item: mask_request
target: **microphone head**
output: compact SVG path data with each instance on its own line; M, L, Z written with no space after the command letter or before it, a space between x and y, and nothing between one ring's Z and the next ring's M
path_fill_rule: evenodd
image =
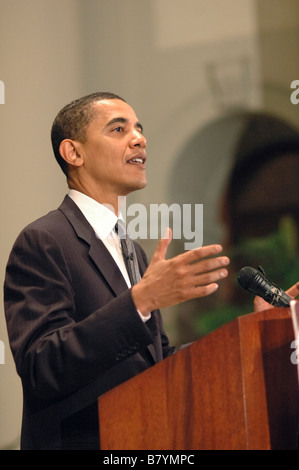
M261 297L269 303L275 306L288 306L291 299L284 291L276 286L271 282L267 278L263 270L260 266L258 270L251 267L246 266L240 270L237 276L238 281L241 287L247 291L253 294Z
M237 276L238 281L241 287L245 289L246 290L248 290L250 285L252 281L258 273L259 272L255 269L251 267L247 266L244 266L239 272Z

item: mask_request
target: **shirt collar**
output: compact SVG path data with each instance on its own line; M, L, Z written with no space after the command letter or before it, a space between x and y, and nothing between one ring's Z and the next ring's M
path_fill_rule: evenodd
M68 195L76 204L92 227L99 238L103 239L107 238L114 228L118 218L114 212L110 209L104 205L99 203L93 199L86 195L76 190L70 189Z

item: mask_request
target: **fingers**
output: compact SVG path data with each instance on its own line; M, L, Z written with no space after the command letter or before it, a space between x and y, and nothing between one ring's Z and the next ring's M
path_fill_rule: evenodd
M197 286L201 286L206 285L217 282L224 278L228 276L228 271L225 269L218 269L210 272L206 272L200 275L197 275L195 282L196 282Z
M186 266L176 268L176 266L173 266L173 270L177 272L178 280L184 285L188 285L192 287L196 288L200 286L204 286L215 283L228 276L228 271L225 267L229 263L229 259L226 257L221 257L216 259L200 261L194 265L190 264Z
M177 257L170 260L171 265L172 281L171 286L178 294L180 301L189 300L193 298L198 298L207 296L215 292L218 288L218 282L228 276L228 270L224 267L229 264L229 260L226 256L216 258L197 260L196 263L186 263L185 257ZM212 252L210 248L207 250L201 250L200 257L201 255ZM197 259L199 255L199 251L195 257ZM214 253L216 248L211 248ZM218 252L219 248L217 246L216 251Z
M213 256L219 254L222 250L222 246L218 244L214 244L212 245L204 246L197 248L193 250L187 251L181 254L176 257L180 262L191 263L209 256ZM159 241L156 249L154 253L153 258L161 259L165 259L166 254L168 246L172 239L172 232L170 228L167 228L163 237Z
M265 310L272 308L274 308L273 305L270 304L265 301L265 300L258 296L255 296L253 303L254 305L254 312L257 312Z
M290 297L295 298L299 295L299 282L296 283L296 284L291 287L291 288L286 291L286 292Z
M186 278L186 283L188 283L193 291L188 294L189 295L198 297L205 296L209 295L214 292L218 289L218 282L228 276L228 270L221 267L223 262L222 259L215 259L213 263L209 265L209 270L205 267L201 266L200 274L198 271L192 272ZM228 264L226 260L225 259L225 264ZM199 266L202 263L198 263Z
M218 244L212 244L214 245L209 245L200 247L189 251L187 251L179 255L177 258L186 262L184 263L190 263L195 262L201 259L219 254L222 250L222 246Z
M164 235L159 241L156 249L153 256L153 259L165 259L166 254L169 243L170 244L172 237L172 232L170 228L167 228Z
M256 312L264 310L271 308L275 308L270 304L265 301L265 300L258 296L257 295L254 299L254 311ZM286 292L290 297L295 298L299 295L299 282L297 282L297 283L287 290Z
M194 289L190 298L199 298L208 296L216 292L219 287L220 286L216 283L211 283L211 284L200 286Z
M188 284L192 289L216 283L227 276L229 272L225 268L230 262L229 258L225 256L216 257L222 250L222 246L218 244L203 247L182 253L168 261L171 266L171 270L177 281L184 285ZM162 260L166 261L165 258L167 248L171 240L172 230L168 229L163 237L159 242L156 250L152 259L153 263L158 263ZM218 286L216 285L209 287L212 291L216 290ZM211 258L206 258L210 256L214 256Z
M141 311L151 311L157 308L163 308L180 303L193 298L198 298L210 295L218 289L218 282L229 274L225 266L229 264L229 259L225 256L217 256L222 250L221 245L211 245L185 252L170 259L165 259L168 246L171 240L172 233L169 229L159 242L155 252L149 265L140 282L132 288L132 295L136 308Z
M195 263L191 265L192 267L191 266L192 273L196 274L200 274L202 273L211 271L222 268L223 274L227 272L225 268L230 262L229 258L225 256L221 256L223 257L218 257L209 259L205 259Z
M223 249L220 245L211 245L185 253L176 257L171 260L173 264L173 269L177 271L181 278L190 281L195 287L212 283L217 281L227 276L228 274L226 267L230 262L229 258L225 256L221 256L210 258L204 258L207 256L217 254Z

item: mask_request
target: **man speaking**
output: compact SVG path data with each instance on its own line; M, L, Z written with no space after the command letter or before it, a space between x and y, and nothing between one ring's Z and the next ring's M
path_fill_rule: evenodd
M17 238L8 261L4 290L5 309L10 342L18 373L22 381L24 399L21 444L21 449L99 449L99 437L97 397L101 394L150 367L175 352L164 333L159 309L192 299L209 295L216 291L219 280L227 276L228 258L220 255L221 245L213 245L197 248L170 259L165 258L172 231L160 240L149 266L142 248L126 237L121 215L118 211L118 199L146 186L146 143L141 124L134 111L122 98L110 93L95 93L74 101L61 110L53 123L51 136L55 156L67 178L69 191L60 207L27 226Z

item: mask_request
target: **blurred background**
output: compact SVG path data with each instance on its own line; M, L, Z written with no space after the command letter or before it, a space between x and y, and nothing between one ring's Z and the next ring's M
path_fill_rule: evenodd
M5 104L0 104L1 280L3 285L6 262L14 240L26 224L59 205L67 191L65 179L53 156L50 141L50 127L57 112L71 100L96 91L112 91L124 97L135 110L144 127L148 143L148 187L130 197L127 204L137 202L145 205L166 203L203 204L203 244L221 242L232 260L230 275L213 297L191 302L163 312L166 330L172 342L177 344L199 338L238 315L252 312L252 299L236 285L236 273L242 265L262 266L271 279L285 289L298 280L298 225L299 193L297 187L299 164L299 106L291 103L291 83L299 78L299 0L25 0L0 0L0 80L5 84ZM1 289L0 318L0 340L5 350L4 364L0 364L0 449L18 449L22 408L22 392L10 351L6 330ZM158 240L140 240L150 259ZM174 240L169 250L169 257L182 251L184 240Z

